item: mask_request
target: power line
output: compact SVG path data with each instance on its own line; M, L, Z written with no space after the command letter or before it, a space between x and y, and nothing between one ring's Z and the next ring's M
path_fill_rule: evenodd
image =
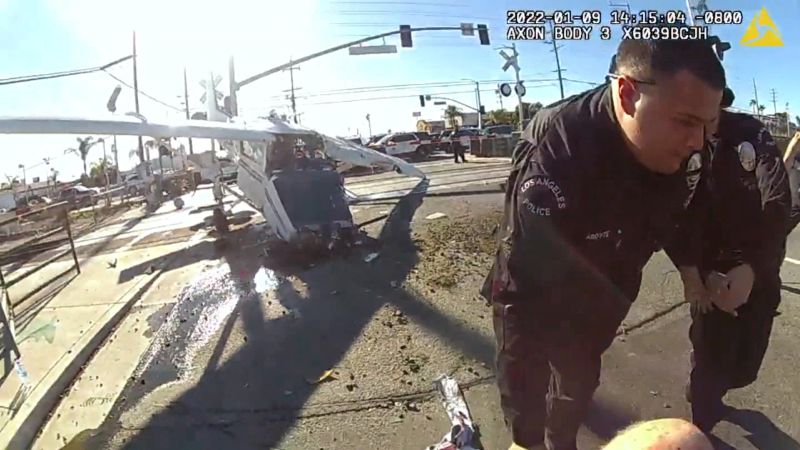
M428 82L371 86L357 87L336 89L311 93L299 97L308 98L324 96L355 94L379 92L386 91L416 89L463 86L472 85L472 81L437 81L435 82ZM557 79L528 79L523 81L529 83L539 83L557 81ZM477 80L481 83L502 83L511 82L510 80L502 79L491 79L489 80ZM573 82L594 85L598 84L590 82L575 80L568 80ZM278 100L284 97L280 95L276 95L268 98Z
M141 90L139 90L139 93L147 98L160 104L167 107L179 112L184 112L184 110L182 109L166 103L148 94ZM107 71L103 70L104 74L105 73L117 81L130 89L134 89L134 87L129 84L118 77Z
M29 75L0 79L0 85L5 85L26 82L37 81L57 78L92 73L103 70L104 71L113 66L132 58L134 56L130 55L103 65L89 68L80 69L42 74Z

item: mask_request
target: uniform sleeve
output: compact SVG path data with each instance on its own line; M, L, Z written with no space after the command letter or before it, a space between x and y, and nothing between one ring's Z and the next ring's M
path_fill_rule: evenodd
M766 129L762 129L758 137L748 141L755 148L757 157L755 172L761 203L755 222L756 226L750 232L751 239L747 239L741 250L741 262L750 264L757 273L761 267L772 268L780 265L783 258L792 202L787 172L774 141ZM732 249L736 255L738 249Z

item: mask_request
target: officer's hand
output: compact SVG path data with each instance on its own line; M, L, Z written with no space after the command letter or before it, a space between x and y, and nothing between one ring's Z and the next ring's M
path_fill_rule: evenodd
M679 270L684 288L684 299L691 305L692 309L695 309L701 313L704 313L712 309L712 304L706 288L696 267L681 267Z
M747 264L743 264L732 269L725 275L714 272L709 277L708 286L713 303L720 309L735 316L738 315L735 310L747 302L751 293L755 275L753 269Z

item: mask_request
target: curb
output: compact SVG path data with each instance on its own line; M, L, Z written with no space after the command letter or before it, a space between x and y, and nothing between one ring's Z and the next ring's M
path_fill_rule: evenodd
M59 374L47 374L39 381L38 386L45 385L43 393L35 405L22 406L16 414L23 413L27 408L27 415L17 424L11 419L0 433L0 448L17 449L27 449L32 445L48 417L60 400L62 394L72 383L83 367L112 333L121 321L144 295L161 275L168 269L181 253L178 252L165 261L162 267L148 277L140 279L122 296L121 306L117 311L111 312L113 306L106 310L105 315L112 314L108 319L98 321L99 329L94 333L86 333L87 340L83 342L77 341L72 348L80 347L75 356ZM17 426L15 431L5 431L8 426Z

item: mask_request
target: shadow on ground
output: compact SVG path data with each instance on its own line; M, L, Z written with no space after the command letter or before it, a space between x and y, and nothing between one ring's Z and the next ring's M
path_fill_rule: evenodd
M784 432L777 426L765 415L759 411L744 409L739 409L731 408L726 421L737 425L750 434L745 437L755 448L762 450L780 449L783 450L800 450L800 443Z
M307 417L305 409L316 387L305 381L311 374L318 374L340 362L375 314L388 303L435 334L456 351L489 365L494 363L494 343L432 307L416 293L390 287L392 282L404 280L420 259L411 237L411 220L424 199L428 182L423 181L393 207L377 240L367 244L368 251L377 251L380 256L370 263L363 262L364 252L359 250L330 264L284 266L264 259L255 248L249 253L232 244L221 251L235 286L236 305L220 329L209 352L210 358L196 383L167 406L161 408L129 438L124 449L179 448L204 449L235 448L280 448L282 441L300 418ZM134 380L123 394L128 404L118 403L104 425L100 439L108 443L120 432L130 433L120 420L125 408L152 392L155 383ZM286 310L294 311L303 319L297 320L293 314L267 319L271 306L256 293L256 277L263 265L276 273L276 299ZM607 435L613 434L613 430L604 431L599 428L624 426L634 420L595 404L593 415L605 420L595 420L593 431ZM171 337L179 348L157 357L169 364L193 336L179 333ZM243 339L232 331L240 320L245 342L233 345L235 353L225 355L232 338ZM302 297L287 282L288 277L298 277L308 289ZM190 301L182 299L174 309L181 317L189 311L180 307L207 300L195 298ZM212 288L211 296L223 295ZM438 439L438 429L430 437ZM145 370L141 380L149 379Z

